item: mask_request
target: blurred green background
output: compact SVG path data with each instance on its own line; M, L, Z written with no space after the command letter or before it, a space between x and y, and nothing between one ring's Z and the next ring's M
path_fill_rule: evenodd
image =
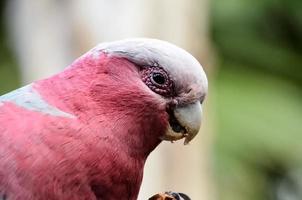
M16 59L14 55L10 44L8 38L8 33L5 18L5 9L6 1L1 1L0 4L0 15L1 13L0 20L0 78L1 82L0 87L0 94L3 94L9 91L18 87L20 83L19 78L17 67Z
M213 161L217 198L223 200L302 200L302 73L302 0L264 0L260 1L246 0L212 0L210 4L210 32L211 42L215 52L215 75L210 79L214 95L215 124L216 130L213 148ZM0 94L4 93L18 87L20 83L16 60L10 45L4 19L4 1L1 1L0 6L1 11L0 48Z
M218 71L215 84L216 113L218 130L214 147L215 157L216 175L218 186L219 199L226 200L254 200L258 199L289 200L298 200L302 198L302 103L302 0L265 0L256 2L251 0L216 0L212 2L211 34L214 45L218 53L217 67Z

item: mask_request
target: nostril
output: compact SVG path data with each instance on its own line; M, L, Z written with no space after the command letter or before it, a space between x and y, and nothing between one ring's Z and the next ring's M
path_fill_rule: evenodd
M186 92L188 95L192 90L192 88L189 88Z

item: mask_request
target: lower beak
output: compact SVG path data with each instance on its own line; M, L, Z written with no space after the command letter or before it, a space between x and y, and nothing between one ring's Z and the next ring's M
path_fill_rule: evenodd
M202 108L200 102L195 102L195 103L180 107L176 107L173 111L174 112L170 113L169 125L168 129L162 139L167 140L173 141L185 138L184 144L187 144L196 136L200 129L201 124L202 112Z

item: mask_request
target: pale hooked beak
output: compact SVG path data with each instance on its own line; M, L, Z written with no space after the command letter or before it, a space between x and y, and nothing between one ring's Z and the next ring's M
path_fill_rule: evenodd
M185 138L184 144L188 144L197 134L199 131L201 125L202 111L202 107L200 103L201 102L195 102L195 103L180 107L176 107L173 111L174 112L170 113L169 125L168 129L162 139L165 140L173 141Z

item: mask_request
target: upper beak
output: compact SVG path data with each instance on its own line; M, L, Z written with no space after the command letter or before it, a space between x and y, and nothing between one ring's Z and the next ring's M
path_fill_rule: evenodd
M185 138L184 144L187 144L196 136L200 129L201 124L202 112L202 107L199 101L191 104L180 107L176 107L173 112L173 116L170 116L170 125L163 139L172 141L177 140L184 138Z

